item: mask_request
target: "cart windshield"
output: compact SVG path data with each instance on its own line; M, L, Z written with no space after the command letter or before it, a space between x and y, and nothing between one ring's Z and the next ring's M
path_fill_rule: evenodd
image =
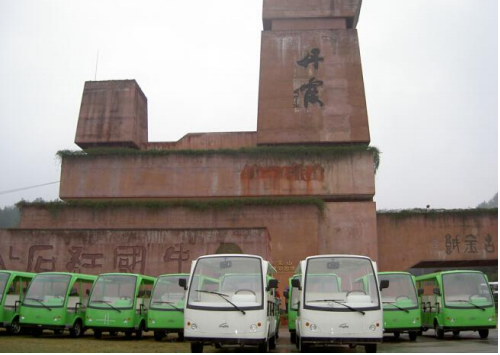
M177 310L178 308L182 309L184 305L185 291L183 287L179 286L179 279L183 278L187 278L187 276L163 276L158 279L154 288L153 293L151 304L151 308L156 309Z
M263 284L262 263L261 259L253 257L237 256L231 257L213 257L201 258L197 261L189 290L188 303L188 308L192 308L216 310L228 310L233 309L239 311L249 309L263 308ZM217 280L217 283L211 282L200 282L200 280Z
M8 273L0 272L0 304L2 301L3 296L8 280L10 275Z
M137 277L133 275L100 275L98 278L93 287L89 302L89 306L93 308L101 308L105 309L108 308L127 309L132 308L134 304L136 287L137 281Z
M381 292L384 309L411 309L418 308L417 295L415 286L411 275L405 274L383 274L379 275L380 281L385 280L389 280L389 287L382 290Z
M445 304L447 307L462 308L466 308L489 307L493 305L492 298L488 283L483 273L465 273L457 273L443 274L443 283Z
M311 309L318 309L330 311L351 312L380 309L379 294L373 267L369 259L357 257L326 257L322 258L312 258L307 260L305 280L303 291L305 303L303 307Z
M39 274L33 279L25 296L23 303L23 305L41 307L63 307L66 296L68 287L71 279L71 275L55 274Z

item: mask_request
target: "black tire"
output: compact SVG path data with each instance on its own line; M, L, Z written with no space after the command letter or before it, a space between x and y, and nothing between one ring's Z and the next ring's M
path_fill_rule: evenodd
M409 337L410 341L416 341L417 337L417 332L413 331L410 331L409 333Z
M34 328L33 330L32 328L32 336L37 338L42 336L43 330L38 328Z
M482 329L484 330L479 330L479 335L481 339L485 339L488 338L489 334L489 330L487 329Z
M143 334L144 324L145 323L141 322L138 329L135 334L135 337L137 340L141 340L143 338Z
M460 333L460 331L456 330L452 332L454 336L458 336Z
M392 334L394 334L394 338L399 339L400 337L400 333L401 332L397 331Z
M22 328L19 322L19 318L17 316L12 322L6 329L8 334L11 335L17 335L21 334L22 330Z
M276 336L274 336L269 339L269 349L272 350L276 349Z
M72 327L69 332L70 332L70 337L75 338L76 338L80 337L83 333L83 329L82 324L80 320L77 320Z
M97 339L101 339L102 337L102 331L97 329L95 329L93 330L94 334L94 338Z
M203 343L191 343L191 352L194 353L202 353L203 351Z
M180 331L176 334L178 334L178 341L179 341L183 342L184 340L184 332L182 331Z
M365 347L365 352L368 353L376 353L377 351L377 344L366 344Z
M258 345L258 351L261 353L265 353L269 352L269 343L266 338L266 341Z
M297 343L296 342L296 333L297 332L294 331L290 332L290 342L293 344Z
M165 332L163 331L154 331L154 337L155 341L162 341L165 335Z
M444 330L439 328L436 322L435 326L434 331L435 329L435 337L438 339L444 339Z
M306 352L308 352L309 348L309 345L304 343L301 337L298 337L297 342L298 340L299 346L299 351L303 353Z

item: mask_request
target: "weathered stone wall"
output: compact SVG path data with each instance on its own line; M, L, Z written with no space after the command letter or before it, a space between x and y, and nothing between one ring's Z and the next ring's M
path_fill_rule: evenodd
M118 227L125 229L191 229L196 228L211 229L264 228L269 232L271 257L278 272L278 278L284 285L292 275L299 261L311 255L334 253L343 253L367 255L377 260L376 225L375 203L371 202L347 202L345 203L326 203L324 214L314 206L282 206L278 207L260 206L245 207L222 210L195 211L184 208L170 208L155 210L143 208L115 208L101 209L71 208L55 211L31 207L23 209L20 228L31 228L42 229L46 228L77 229L110 229Z
M333 159L309 159L304 161L277 159L257 159L241 156L210 155L199 157L191 157L175 155L161 156L104 156L88 158L63 157L60 189L60 199L133 198L196 198L285 196L316 196L328 199L335 199L347 198L359 200L371 200L375 192L373 156L371 151Z
M257 132L215 132L211 133L189 133L176 142L149 142L143 145L142 149L151 150L200 150L231 149L248 148L257 146Z
M437 265L455 261L469 261L481 264L487 260L498 261L498 216L494 214L435 213L404 216L400 214L378 214L377 220L379 261L379 267L381 271L407 270L419 264L424 265Z
M181 230L159 229L137 230L109 229L102 230L90 229L48 229L40 230L22 229L0 230L0 269L20 270L33 272L54 271L63 271L96 274L107 272L123 272L140 273L155 276L168 273L190 273L191 261L202 255L213 254L217 252L229 252L237 250L247 254L259 255L268 260L271 260L269 237L266 228L258 228L250 229L239 228L235 229L185 229Z

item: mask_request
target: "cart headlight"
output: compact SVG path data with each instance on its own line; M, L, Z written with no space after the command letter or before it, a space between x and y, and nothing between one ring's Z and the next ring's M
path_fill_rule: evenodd
M61 316L57 316L52 320L55 322L59 321L61 318Z
M493 321L493 318L491 316L488 320L489 322ZM23 318L22 317L22 319L23 319Z
M375 331L377 329L376 325L372 324L369 328L370 331Z
M197 329L197 325L194 323L192 323L191 326L191 330L196 331Z
M150 321L153 325L154 324L156 323L154 319L150 319Z
M257 330L257 326L256 324L252 324L250 327L250 331L252 332L256 332Z
M25 318L25 317L21 315L20 318L22 320L26 319Z
M309 328L310 328L311 331L316 331L317 330L317 326L313 323L312 323Z
M128 324L131 319L129 318L125 319L124 320L124 324Z

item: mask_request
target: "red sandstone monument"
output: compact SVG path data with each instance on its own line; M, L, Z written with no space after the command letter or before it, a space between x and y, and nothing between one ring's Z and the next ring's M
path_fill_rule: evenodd
M378 150L369 147L370 137L356 24L360 15L361 0L264 0L258 123L257 132L241 132L188 134L177 142L152 143L148 141L147 98L135 80L93 81L85 83L75 141L83 150L76 152L59 152L62 159L60 197L64 203L21 203L22 217L19 229L0 230L0 268L36 271L62 270L97 274L110 271L140 272L156 276L163 273L189 271L190 261L204 254L220 252L240 252L260 255L275 263L282 286L293 273L298 262L309 255L335 253L368 255L378 262L380 270L407 270L411 268L492 265L497 261L498 222L495 214L382 214L377 217L375 202L375 173L378 162Z

